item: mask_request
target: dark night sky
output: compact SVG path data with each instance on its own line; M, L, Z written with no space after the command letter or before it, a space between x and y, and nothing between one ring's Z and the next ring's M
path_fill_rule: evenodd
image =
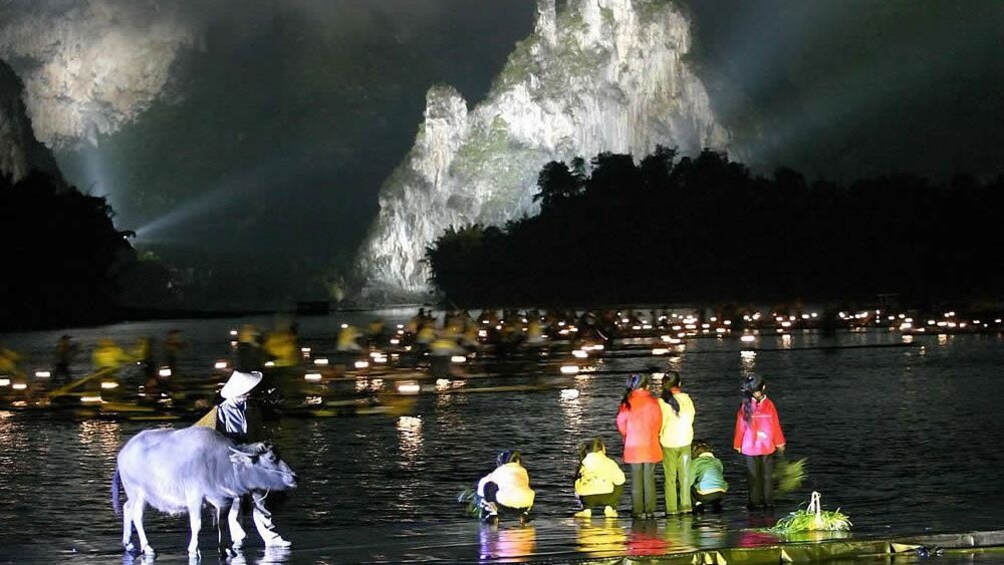
M121 228L142 229L140 237L170 243L173 248L258 257L304 257L313 261L346 263L377 211L376 190L411 147L421 116L426 88L439 81L455 85L474 105L487 91L513 45L531 31L534 8L531 0L369 0L365 2L302 0L294 2L249 2L243 10L218 10L201 21L202 45L180 53L163 96L134 122L82 149L62 149L56 153L71 182L110 195ZM695 23L696 63L722 121L734 131L758 172L782 162L814 176L844 181L898 170L939 177L962 171L985 175L1004 170L1004 126L1000 93L1004 91L1004 3L999 0L825 0L689 0Z

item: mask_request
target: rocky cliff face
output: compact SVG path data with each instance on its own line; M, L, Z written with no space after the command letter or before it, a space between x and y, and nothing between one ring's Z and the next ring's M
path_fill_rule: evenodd
M497 225L536 211L532 200L540 167L550 161L592 156L604 151L644 156L659 144L678 147L682 153L695 153L706 147L727 148L728 133L716 123L705 88L685 63L691 40L689 21L670 0L570 0L558 10L553 0L538 0L538 16L535 33L518 43L486 99L470 111L460 93L444 85L429 90L424 122L420 127L414 147L381 189L379 214L357 263L366 281L364 295L376 300L414 297L427 291L428 268L421 262L427 246L448 226L475 223Z
M27 86L26 101L38 138L53 147L76 143L83 138L94 142L99 134L112 133L133 120L161 95L178 52L195 44L198 31L193 13L216 9L218 2L136 2L132 0L32 0L28 2L0 3L0 58L5 58L15 67Z
M31 121L28 117L25 105L22 99L24 88L19 78L6 63L0 60L0 175L10 177L15 181L20 179L36 168L46 172L60 179L62 178L55 160L50 150L35 138Z

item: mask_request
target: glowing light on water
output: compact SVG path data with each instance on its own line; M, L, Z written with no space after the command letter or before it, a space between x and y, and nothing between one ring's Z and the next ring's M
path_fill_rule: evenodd
M114 381L102 381L100 385L102 389L108 390L115 389L119 387L118 383Z
M26 390L27 388L27 384L23 383L15 383L10 387L14 390Z
M366 361L361 360L354 363L354 367L357 369L364 369L369 367L369 363Z
M421 391L420 386L416 381L402 381L397 384L397 391L399 394L412 395L417 394Z
M329 364L329 360L326 358L318 358L314 360L314 364L318 366L326 366Z
M401 416L398 420L397 426L399 430L410 430L412 431L421 429L422 425L422 420L420 416Z
M322 377L321 373L307 373L304 375L304 379L309 382L317 382L321 381Z
M401 465L404 469L411 470L415 469L421 450L423 442L422 427L422 420L420 416L399 416L396 427L399 433L399 447L402 458Z
M451 362L460 364L461 363L465 363L468 359L464 356L460 355L455 355L451 357Z
M163 368L159 369L158 374L161 377L169 377L173 374L170 368Z
M228 362L226 361L217 361L214 365L214 369L221 370L225 370L228 366Z
M655 348L650 352L654 356L660 356L665 355L669 353L669 350L665 348Z
M0 379L0 387L6 387L10 386L11 382L10 378L3 377L1 378Z
M580 395L580 391L577 389L572 388L568 389L564 389L560 391L560 396L562 400L573 400L577 399Z
M579 358L586 358L588 357L588 353L586 351L578 350L574 350L572 353L574 357Z
M562 365L559 371L563 374L577 374L579 371L579 367L575 365Z

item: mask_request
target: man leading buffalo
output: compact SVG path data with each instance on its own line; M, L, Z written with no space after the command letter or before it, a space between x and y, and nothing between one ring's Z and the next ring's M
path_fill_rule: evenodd
M219 393L223 400L216 408L216 430L239 444L261 441L261 437L263 428L259 410L249 398L250 393L263 379L262 373L257 371L246 372L234 371ZM283 538L276 530L271 513L266 507L267 492L253 491L250 496L253 505L252 516L256 527L267 548L288 548L292 543ZM239 549L242 545L243 540L234 540L234 549Z

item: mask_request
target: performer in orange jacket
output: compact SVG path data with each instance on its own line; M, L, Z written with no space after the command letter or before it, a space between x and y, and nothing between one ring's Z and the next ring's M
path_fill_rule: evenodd
M661 410L657 400L649 391L650 374L634 374L629 380L627 389L621 402L617 418L617 427L624 440L623 461L631 466L632 514L634 518L654 518L657 496L655 480L655 466L662 461L662 451L659 437L662 421Z
M773 508L773 454L784 449L786 441L780 425L778 414L774 404L765 394L765 384L763 379L756 375L750 375L743 383L743 402L737 413L734 440L734 448L745 457L749 490L749 498L748 509Z

